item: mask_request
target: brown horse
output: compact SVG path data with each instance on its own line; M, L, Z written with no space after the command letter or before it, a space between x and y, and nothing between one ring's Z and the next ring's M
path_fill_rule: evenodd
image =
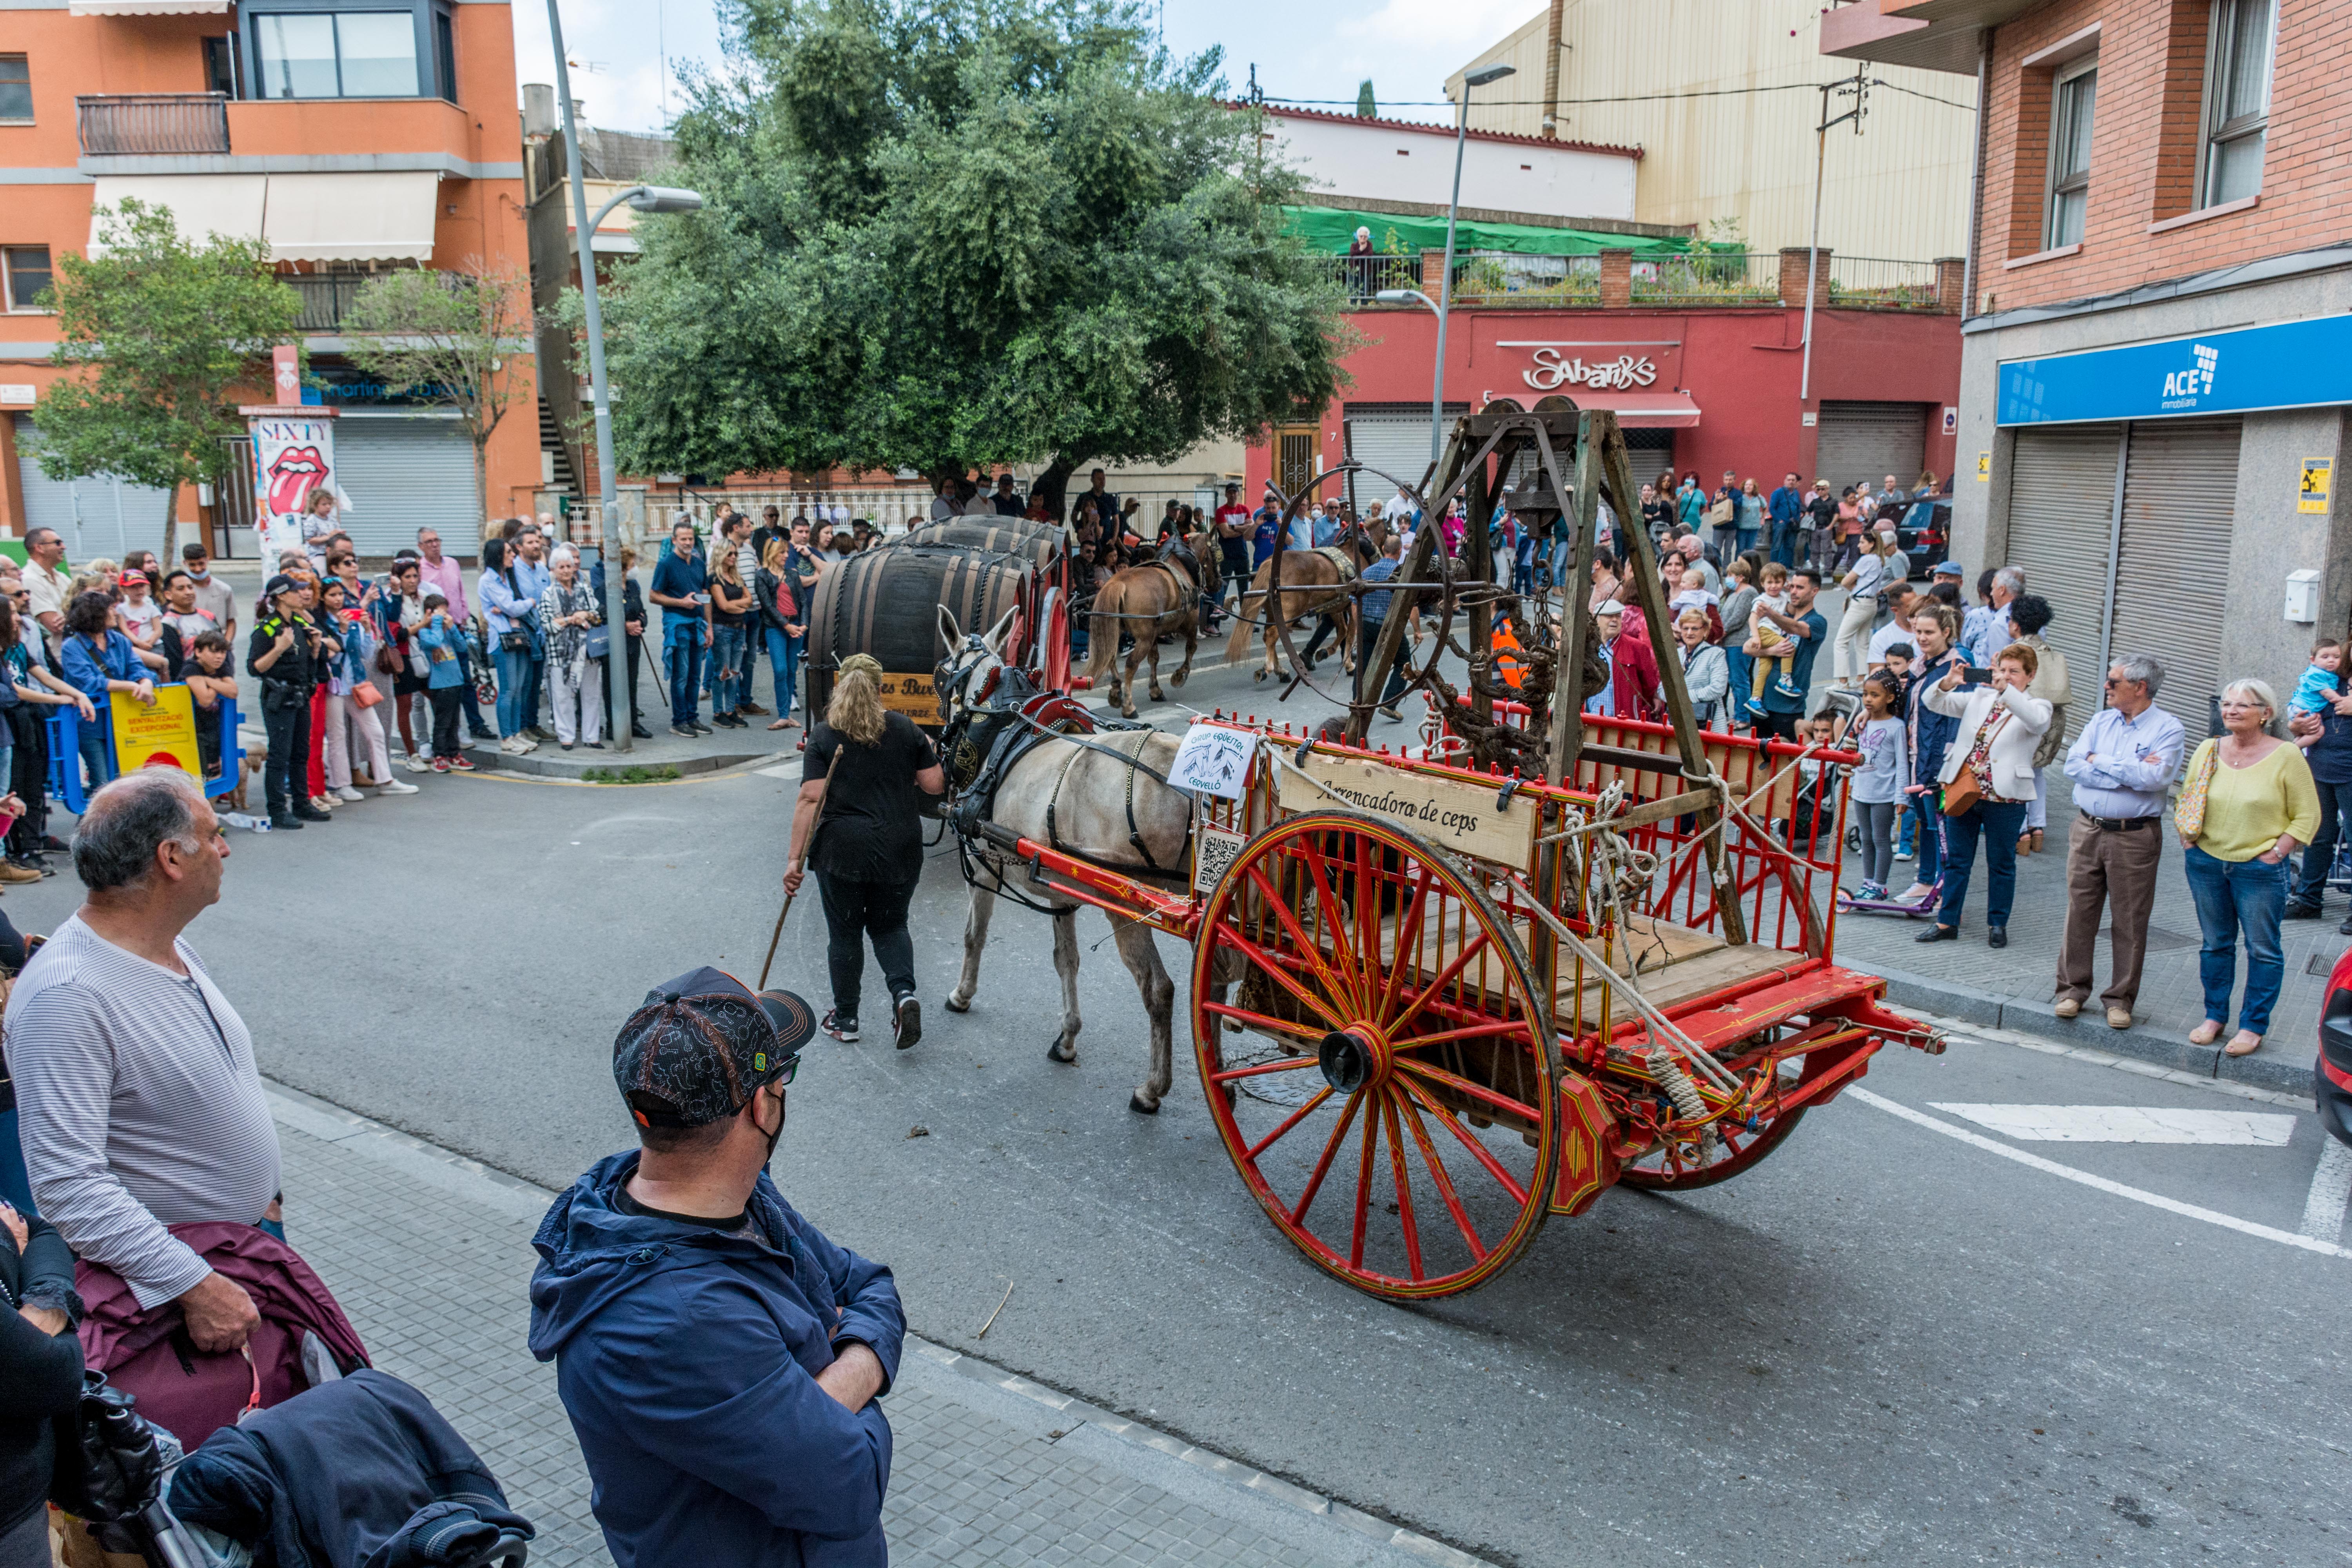
M1187 642L1183 662L1171 677L1173 686L1183 686L1197 650L1202 596L1216 597L1222 586L1215 542L1205 530L1156 559L1121 569L1096 593L1089 632L1088 679L1098 680L1108 671L1113 676L1106 698L1127 719L1138 715L1133 692L1136 666L1148 662L1150 698L1155 701L1165 700L1159 679L1157 647L1160 636L1181 634ZM1115 671L1122 633L1133 639L1122 670Z
M1330 620L1339 636L1344 669L1354 670L1356 640L1356 599L1344 590L1386 550L1391 534L1384 519L1373 518L1368 523L1349 526L1335 544L1311 550L1288 549L1282 552L1283 588L1274 613L1260 610L1270 599L1275 561L1271 558L1256 571L1249 590L1243 594L1226 654L1229 662L1239 662L1245 654L1251 632L1263 623L1263 662L1253 677L1256 682L1279 674L1276 654L1281 628L1314 616Z

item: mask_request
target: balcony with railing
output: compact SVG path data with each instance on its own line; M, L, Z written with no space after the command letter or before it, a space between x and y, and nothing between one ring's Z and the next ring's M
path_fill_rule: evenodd
M1833 255L1829 258L1828 303L1835 307L1936 312L1946 309L1937 262L1919 262Z
M331 331L340 328L369 277L363 274L285 276L280 279L294 289L301 300L301 310L296 326L303 331Z
M1704 252L1631 260L1628 301L1634 306L1692 308L1713 306L1770 306L1781 304L1779 282L1780 257L1776 254Z
M83 156L224 154L231 151L226 93L161 93L148 94L80 95L77 99L79 151Z

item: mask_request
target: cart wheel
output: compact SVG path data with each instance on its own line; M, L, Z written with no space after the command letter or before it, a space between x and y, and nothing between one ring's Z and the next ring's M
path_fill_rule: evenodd
M1392 1300L1427 1300L1470 1289L1503 1270L1533 1238L1548 1215L1558 1167L1557 1053L1549 1038L1539 985L1512 922L1447 858L1412 833L1352 812L1321 811L1287 818L1244 845L1206 900L1192 971L1195 1056L1213 1117L1242 1179L1280 1231L1321 1268L1365 1292Z
M1685 1191L1714 1185L1730 1179L1761 1163L1792 1132L1804 1115L1804 1107L1774 1115L1756 1131L1719 1123L1720 1143L1710 1160L1697 1148L1664 1145L1622 1166L1618 1178L1620 1184L1648 1191Z

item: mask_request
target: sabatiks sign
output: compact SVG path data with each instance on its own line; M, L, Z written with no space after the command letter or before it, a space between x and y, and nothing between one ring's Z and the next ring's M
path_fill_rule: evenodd
M1531 356L1536 367L1522 373L1524 382L1531 388L1549 391L1565 384L1582 384L1596 388L1648 387L1659 378L1655 363L1646 355L1622 354L1613 360L1585 361L1581 357L1563 358L1559 349L1538 348Z
M1487 784L1414 773L1399 767L1309 751L1303 765L1279 769L1278 802L1286 813L1351 807L1409 829L1435 845L1465 855L1523 868L1529 862L1536 810L1532 802L1514 793L1507 804L1497 804L1505 780Z
M333 462L333 423L331 417L258 416L250 419L256 475L257 525L262 535L265 560L274 563L278 552L301 546L299 521L313 490L331 487Z

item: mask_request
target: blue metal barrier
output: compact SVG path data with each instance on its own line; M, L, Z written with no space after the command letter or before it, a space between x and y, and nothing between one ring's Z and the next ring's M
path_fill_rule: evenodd
M49 708L45 722L48 754L47 792L50 799L73 815L81 816L87 803L79 748L82 725L77 708L69 704ZM238 740L238 710L235 699L223 696L219 703L221 771L218 777L203 780L206 798L217 798L236 789L241 777L244 751ZM97 725L111 756L113 742L110 704L97 703ZM197 722L205 722L201 710L197 710Z

